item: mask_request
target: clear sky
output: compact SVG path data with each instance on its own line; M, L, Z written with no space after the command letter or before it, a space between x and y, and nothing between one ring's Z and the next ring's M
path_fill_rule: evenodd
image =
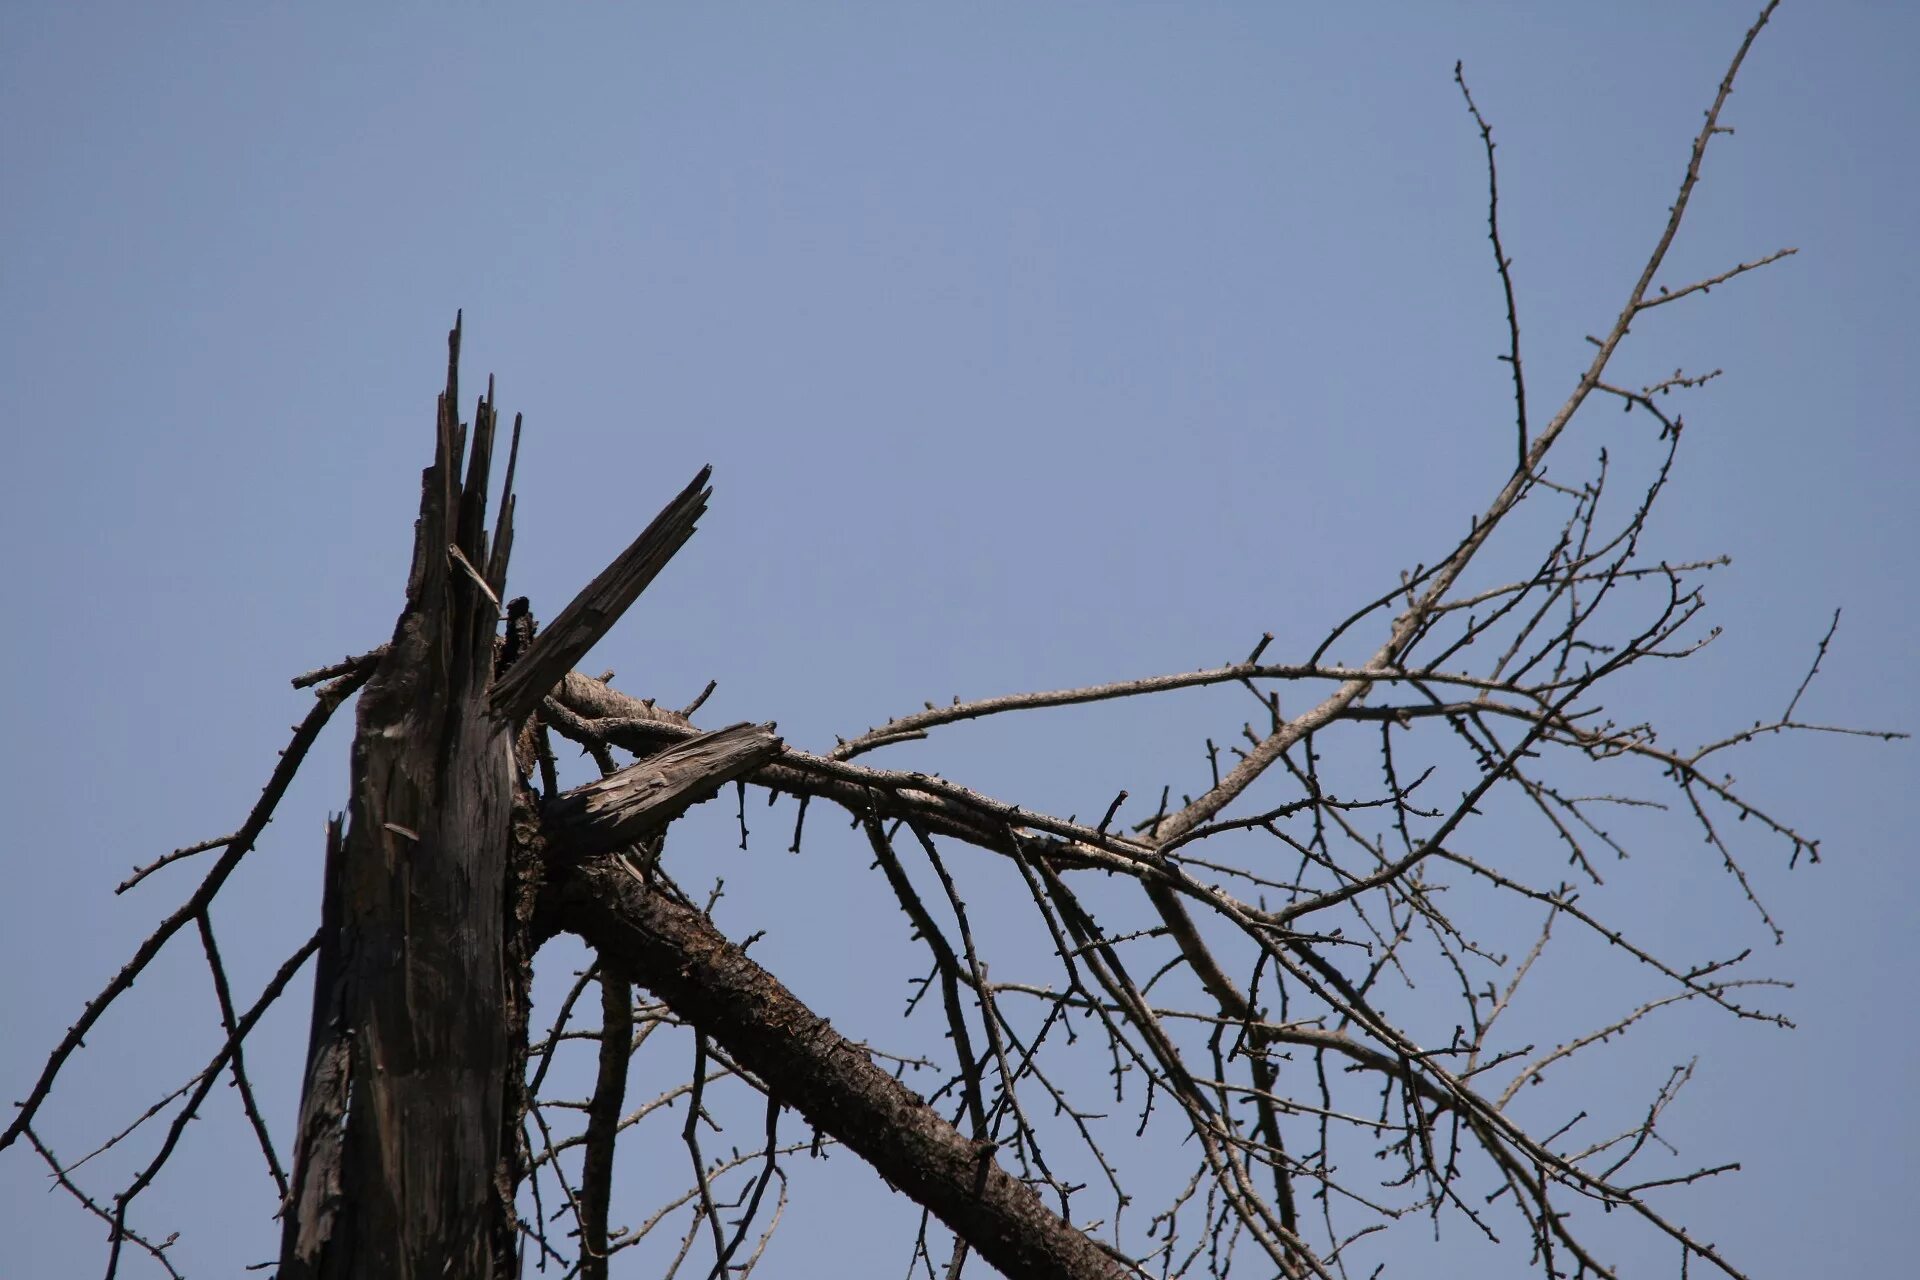
M1482 156L1451 79L1461 58L1501 144L1503 210L1538 399L1557 404L1653 243L1700 115L1756 4L121 6L14 3L0 9L0 512L14 612L0 633L7 883L0 914L0 1096L23 1097L48 1047L195 877L181 867L118 899L110 890L136 862L237 826L307 700L286 677L383 641L400 602L446 327L465 308L468 388L497 373L503 408L527 413L513 587L550 615L706 461L717 492L699 535L588 664L675 706L717 678L706 720L776 719L790 742L816 748L929 700L1142 675L1235 659L1272 630L1274 659L1303 658L1331 624L1456 537L1502 479L1509 442L1503 320L1486 240ZM1819 720L1917 729L1913 374L1920 8L1804 0L1786 4L1750 60L1669 271L1676 284L1792 244L1799 256L1640 323L1618 367L1626 381L1724 367L1684 408L1690 423L1660 555L1732 554L1708 595L1723 638L1620 715L1665 717L1685 741L1779 713L1836 605L1847 612L1806 712ZM1745 1161L1743 1174L1661 1201L1759 1275L1896 1275L1911 1270L1916 1053L1911 746L1814 739L1765 743L1734 767L1824 845L1824 864L1788 873L1775 845L1743 846L1788 941L1776 950L1679 817L1644 852L1671 936L1746 931L1801 1029L1780 1034L1688 1012L1647 1028L1647 1048L1593 1085L1642 1098L1670 1064L1701 1056L1673 1127L1694 1162ZM745 854L715 838L722 921L849 1034L885 1044L916 966L855 839L827 830L791 859L779 809ZM955 733L896 757L1061 814L1192 776L1202 737L1233 732L1241 710L1201 699ZM183 945L72 1062L45 1128L69 1156L106 1137L213 1052L218 1017L198 955ZM270 1187L224 1087L138 1215L196 1276L231 1275L274 1252ZM341 717L216 917L244 1000L315 922L322 820L344 800L347 739ZM772 1273L903 1274L913 1227L837 1158L835 1179L799 1184ZM105 1262L100 1232L18 1147L0 1157L0 1274L87 1275ZM1470 1226L1410 1226L1384 1248L1395 1275L1524 1274L1523 1244L1489 1259ZM263 1103L283 1132L296 1102L306 982L253 1053ZM1609 1255L1633 1276L1677 1271L1669 1246L1631 1233ZM1604 405L1575 424L1578 463L1624 430Z

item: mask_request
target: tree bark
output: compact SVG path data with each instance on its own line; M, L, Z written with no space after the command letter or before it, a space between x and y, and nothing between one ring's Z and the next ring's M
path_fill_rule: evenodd
M457 418L458 326L450 337L448 386L440 401L434 464L425 472L407 600L387 653L359 699L348 831L331 841L309 1060L278 1274L283 1278L490 1277L501 1274L494 1252L513 1203L499 1195L504 1085L513 1058L504 967L507 872L515 782L508 725L486 713L511 520L509 497L491 556L484 521L495 421L490 401L479 406L464 484L459 474L467 437Z
M1044 1204L1034 1191L999 1167L993 1144L970 1142L923 1100L881 1068L716 930L703 914L649 888L616 860L602 857L553 876L543 903L545 926L577 933L750 1070L784 1103L851 1148L899 1190L935 1214L1010 1280L1111 1280L1131 1273Z

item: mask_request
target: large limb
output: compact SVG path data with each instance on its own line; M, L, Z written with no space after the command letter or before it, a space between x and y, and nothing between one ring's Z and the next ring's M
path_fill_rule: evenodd
M547 893L548 926L576 933L667 1003L681 1017L763 1081L778 1098L863 1157L895 1187L931 1211L1008 1278L1113 1280L1131 1271L1046 1206L1032 1189L999 1167L995 1144L971 1141L807 1006L715 929L704 914L648 887L618 859L600 857L556 876Z

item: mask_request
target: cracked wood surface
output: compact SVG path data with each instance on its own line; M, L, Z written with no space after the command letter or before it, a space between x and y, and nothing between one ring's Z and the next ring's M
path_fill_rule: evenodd
M783 746L768 725L739 724L676 743L628 767L557 796L543 806L542 825L549 852L560 857L584 858L630 845L654 833L691 806L712 797L719 787L745 775L778 755Z

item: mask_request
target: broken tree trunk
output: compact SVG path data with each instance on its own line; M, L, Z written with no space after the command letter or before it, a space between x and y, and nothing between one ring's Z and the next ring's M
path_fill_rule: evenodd
M567 670L613 625L693 532L708 497L705 469L536 637L523 608L511 647L496 639L511 547L517 418L497 529L488 539L486 501L497 420L491 393L478 405L470 445L458 417L458 322L438 414L434 464L425 472L406 607L360 698L347 827L330 832L310 1049L279 1263L281 1280L504 1279L518 1272L516 1197L526 1166L521 1134L534 901L543 870L540 808L520 775L515 752L518 729ZM717 734L558 806L553 825L594 851L660 824L779 749L770 731L747 726Z
M387 652L359 699L347 833L331 842L307 1073L280 1259L281 1280L357 1277L488 1277L514 1274L513 1178L502 1179L506 1082L515 1075L511 999L505 972L509 843L515 784L508 724L485 713L511 533L511 455L499 526L490 547L484 517L496 418L490 397L478 406L464 483L459 475L467 434L458 421L456 324L432 465L425 473L406 603Z
M716 932L705 916L656 887L624 855L724 783L780 769L787 750L769 726L745 724L701 735L683 716L624 698L570 671L688 539L709 495L705 470L540 634L516 600L506 643L497 638L512 536L514 435L498 527L488 540L485 503L497 420L490 390L474 418L471 447L457 417L459 326L454 327L432 465L425 473L406 607L360 698L347 825L331 824L309 1054L280 1258L281 1280L508 1280L519 1272L516 1196L528 1166L522 1138L528 999L534 949L555 931L575 932L600 951L613 1003L637 980L759 1078L771 1096L845 1142L1010 1277L1116 1277L1124 1269L997 1164L994 1145L970 1141ZM639 762L567 793L534 796L519 730L538 708L564 725L580 713L564 704L586 698L592 715L670 731L667 739L634 744ZM834 777L835 798L866 814L884 802L860 777ZM596 1272L604 1251L605 1166L593 1172L600 1217L584 1225Z

